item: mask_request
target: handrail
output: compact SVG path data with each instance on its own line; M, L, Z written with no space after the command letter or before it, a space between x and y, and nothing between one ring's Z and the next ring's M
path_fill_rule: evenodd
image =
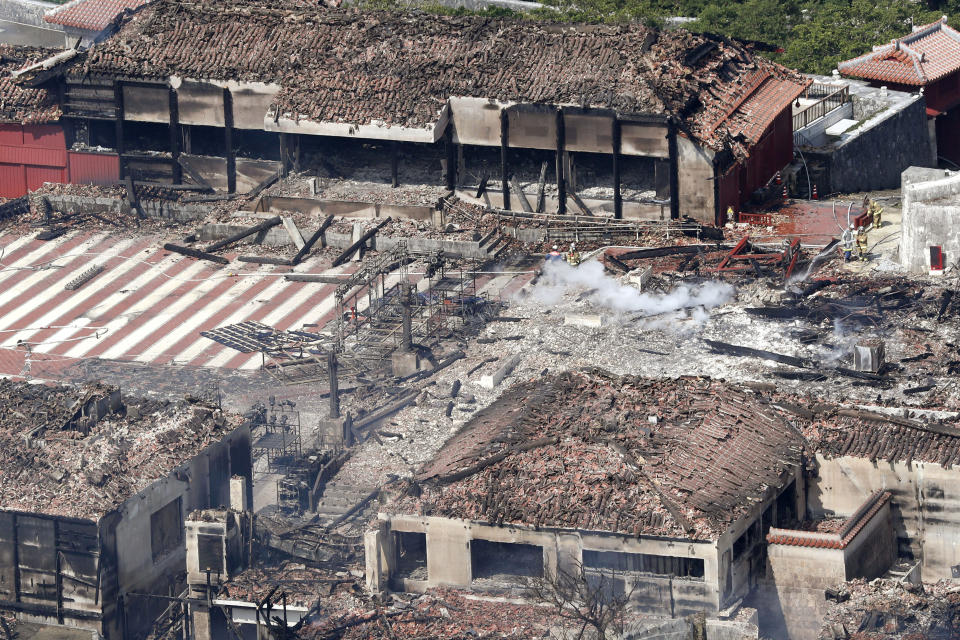
M793 115L793 131L801 129L849 101L849 89L847 85L837 88L830 85L814 84L807 88L803 97L810 98L820 98L817 102L798 113ZM834 89L829 93L821 93L827 88Z

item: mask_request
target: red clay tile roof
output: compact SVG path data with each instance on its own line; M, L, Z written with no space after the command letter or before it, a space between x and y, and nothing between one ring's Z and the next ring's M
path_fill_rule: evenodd
M768 76L739 106L729 117L727 125L732 134L742 136L750 146L758 142L776 117L796 99L813 80L801 83L790 80Z
M72 0L67 3L52 10L44 16L44 21L90 31L101 31L107 28L124 11L137 9L151 0Z
M890 492L878 491L871 495L860 509L846 521L840 532L832 533L776 528L771 528L766 538L768 543L795 546L837 549L846 548L850 543L892 497Z
M960 33L947 25L944 18L939 21L916 29L911 34L893 41L889 44L877 47L870 53L840 63L838 69L843 75L894 84L921 86L935 81L960 69Z
M54 98L45 89L24 87L14 83L10 73L55 54L55 50L32 47L26 47L0 44L0 122L25 125L50 123L59 120L61 111Z
M784 471L800 463L804 437L757 398L733 386L707 379L650 380L575 374L564 374L515 386L479 414L421 470L411 496L396 504L394 511L506 524L615 532L630 535L658 535L703 540L715 539L733 520L744 515L772 487L781 486Z
M233 2L158 0L128 19L115 36L93 48L79 73L161 79L174 76L198 79L274 82L282 87L274 102L279 111L295 119L363 125L379 120L390 126L423 128L434 125L449 97L476 97L515 102L607 108L623 113L676 115L684 131L715 150L733 147L740 158L749 151L743 139L732 142L738 134L753 135L752 116L740 114L731 125L731 105L740 105L769 77L802 88L803 76L760 58L737 43L681 30L658 32L638 24L614 26L578 25L549 25L531 21L319 8L306 0L237 0ZM764 94L770 110L788 107L790 92Z

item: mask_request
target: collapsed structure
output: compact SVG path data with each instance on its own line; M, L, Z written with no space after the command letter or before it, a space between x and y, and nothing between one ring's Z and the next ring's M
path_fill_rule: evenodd
M56 69L26 76L24 81L60 92L70 147L112 147L119 162L113 181L126 175L164 175L179 184L186 156L211 183L234 191L253 165L258 157L298 168L335 140L339 146L328 162L359 144L384 145L393 158L393 182L398 180L397 154L428 164L431 179L451 187L484 184L498 208L527 199L510 180L533 184L552 164L556 188L542 210L565 212L568 201L593 173L603 188L600 200L583 195L586 206L598 206L619 217L661 218L660 201L669 203L669 215L721 224L729 206L735 209L792 159L790 106L809 81L731 41L683 32L660 32L641 26L551 26L522 21L334 10L296 3L243 2L224 9L220 4L165 1L148 5L127 20L114 37L92 47L82 58ZM652 195L623 199L623 184Z
M148 626L167 603L150 597L184 588L180 573L184 565L183 524L185 515L194 508L229 504L231 493L252 491L252 476L249 428L217 409L199 405L123 401L118 389L94 385L79 390L14 383L4 380L0 382L5 420L2 430L3 473L0 477L0 598L4 609L18 612L23 619L92 629L106 638L130 637Z

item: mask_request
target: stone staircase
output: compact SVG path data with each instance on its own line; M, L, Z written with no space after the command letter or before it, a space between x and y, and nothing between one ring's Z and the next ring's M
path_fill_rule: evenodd
M331 526L340 522L353 520L364 512L366 507L376 496L379 490L377 487L368 487L358 486L334 480L326 486L321 498L317 504L318 522L323 525Z

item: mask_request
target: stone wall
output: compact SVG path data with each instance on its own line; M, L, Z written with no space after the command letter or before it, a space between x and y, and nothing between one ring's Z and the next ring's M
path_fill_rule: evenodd
M820 193L844 193L883 189L894 189L900 185L900 174L908 166L928 166L931 157L930 140L927 124L925 102L921 95L898 111L891 109L885 114L863 123L853 136L828 150L804 150L807 163L822 162L827 170L827 184L818 184Z
M909 271L918 273L927 272L930 267L930 246L942 246L944 266L948 268L960 261L960 173L951 174L940 170L911 167L902 172L902 236L900 246L900 262Z
M46 11L56 8L57 4L35 0L3 0L0 4L0 19L56 31L63 31L63 26L56 24L44 22L43 18Z

